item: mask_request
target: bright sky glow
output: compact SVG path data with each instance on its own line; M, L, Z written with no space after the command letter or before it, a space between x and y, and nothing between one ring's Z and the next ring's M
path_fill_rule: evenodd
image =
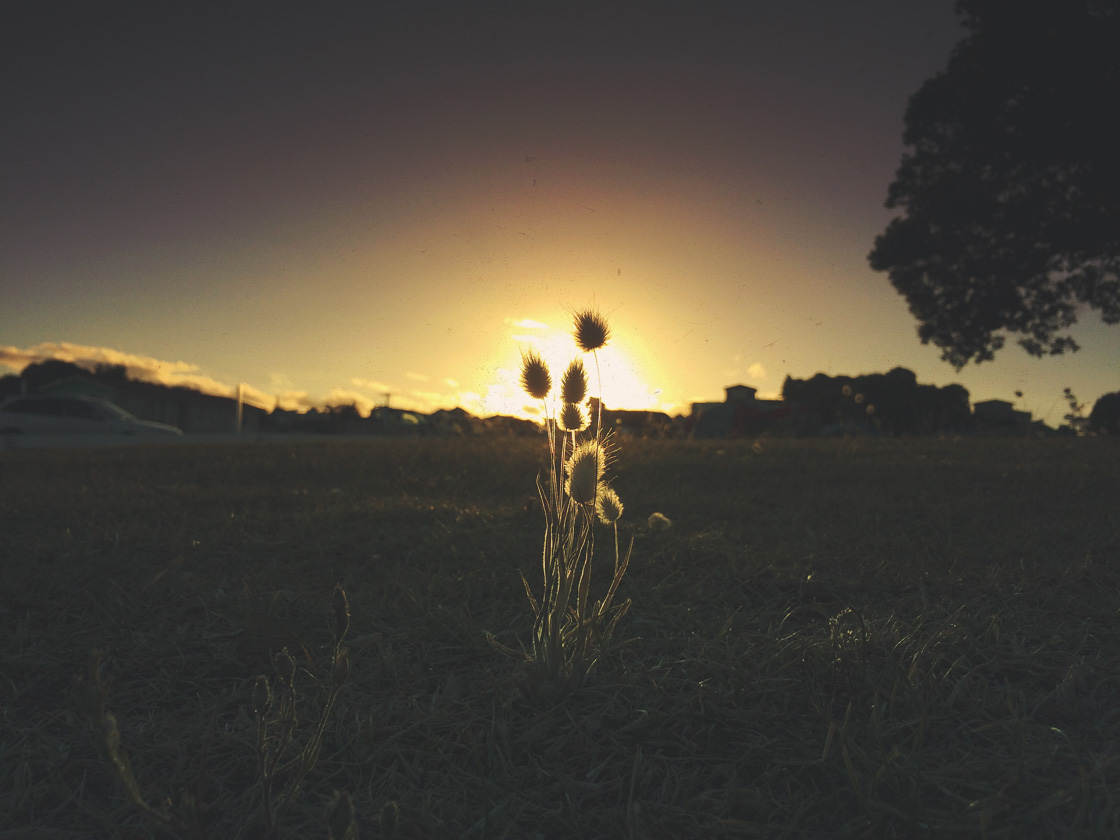
M949 0L916 4L877 0L848 4L798 0L777 4L745 1L702 14L654 3L529 6L498 15L475 11L475 4L367 4L327 15L314 9L260 19L206 3L180 15L78 7L69 18L40 3L9 24L2 159L10 163L0 197L0 375L46 358L125 364L133 376L230 395L241 382L254 403L298 409L339 402L427 411L460 406L474 413L530 415L519 381L521 351L538 347L558 378L576 350L569 331L572 311L594 306L606 316L614 337L600 357L606 406L687 412L691 401L722 400L725 386L742 383L776 397L786 376L871 373L902 365L927 384L964 384L973 399L1003 398L1055 425L1061 422L1063 386L1087 401L1120 388L1120 331L1088 312L1073 333L1084 349L1075 355L1034 360L1010 342L994 362L956 372L916 339L916 324L885 276L869 270L866 255L892 215L882 205L900 157L905 102L923 81L943 67L960 33Z
M575 344L572 334L571 317L560 316L555 327L534 319L508 319L510 348L495 359L496 381L489 385L484 397L480 397L477 412L484 415L503 414L538 419L546 409L552 415L558 411L558 394L561 377L573 359L582 358L589 378L589 396L598 396L600 392L599 379L601 375L603 400L608 407L622 406L638 409L661 409L662 401L659 394L649 388L646 375L627 347L628 331L613 331L607 346L598 351L598 374L594 354L582 352ZM522 355L531 350L540 355L548 367L553 381L553 392L543 405L526 394L520 382Z

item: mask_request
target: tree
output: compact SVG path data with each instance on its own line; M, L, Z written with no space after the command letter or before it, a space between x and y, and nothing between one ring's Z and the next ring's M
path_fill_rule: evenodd
M877 238L868 259L873 269L886 272L918 321L920 341L941 347L943 359L957 367L992 359L1008 333L1020 334L1019 344L1035 357L1079 348L1065 331L1085 306L1098 310L1106 323L1120 323L1120 122L1115 117L1120 89L1120 0L958 0L956 10L969 34L954 48L946 69L924 83L908 102L903 140L907 147L888 193L886 207L903 211Z
M1089 417L1089 426L1094 432L1112 435L1120 435L1120 391L1105 394L1098 398L1094 405Z
M14 374L8 374L0 378L0 400L10 396L19 395L22 391L22 383L20 377Z
M916 375L906 368L896 367L886 373L830 377L820 372L806 381L787 376L782 385L782 400L797 406L795 425L803 432L814 432L823 427L839 425L875 427L889 434L937 433L964 430L971 421L969 391L955 384L940 388L918 384Z
M97 377L105 381L110 381L120 383L128 381L127 367L122 364L98 363L95 367L94 372Z
M48 359L43 361L29 364L21 371L21 376L27 383L29 391L36 392L57 380L74 376L89 376L88 370L73 363L56 359Z

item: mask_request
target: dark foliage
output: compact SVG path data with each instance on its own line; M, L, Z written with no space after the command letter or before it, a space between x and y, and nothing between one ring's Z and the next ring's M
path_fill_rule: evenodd
M1107 323L1120 323L1120 155L1120 124L1113 113L1120 96L1120 4L1115 0L1050 0L1025 4L1004 0L958 0L957 9L969 33L953 51L946 70L925 82L908 103L903 140L907 146L885 206L903 211L876 240L868 259L875 270L886 271L919 323L918 337L941 348L942 358L957 367L992 359L1009 332L1020 335L1019 344L1034 356L1078 349L1065 330L1076 321L1079 307L1096 308Z
M1120 435L1120 391L1105 394L1097 399L1089 416L1089 426L1092 431L1099 433L1104 433L1112 435Z
M98 378L104 381L126 382L129 378L126 366L121 364L98 363L95 368L95 372Z
M336 418L340 419L361 420L361 415L358 406L354 403L347 403L345 404L337 404L328 406L327 411L330 415Z
M55 359L50 359L44 361L30 364L25 367L21 374L29 391L35 392L57 380L74 376L89 376L89 371L81 366L68 362Z
M0 399L17 395L22 393L22 383L20 377L14 374L8 374L0 378Z
M797 406L797 414L805 432L821 429L863 427L888 434L924 434L965 431L970 423L969 391L956 383L943 387L918 384L914 372L897 366L885 374L830 377L820 372L806 381L787 376L782 389L782 399Z
M1090 421L1084 414L1085 404L1079 402L1071 388L1067 386L1063 390L1063 398L1066 402L1069 410L1063 417L1065 421L1064 429L1075 434L1084 434L1088 429Z

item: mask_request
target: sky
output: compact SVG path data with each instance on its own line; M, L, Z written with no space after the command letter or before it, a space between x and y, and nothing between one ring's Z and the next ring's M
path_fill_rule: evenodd
M904 105L963 37L949 0L796 0L726 4L603 2L595 4L413 3L262 5L174 4L76 4L66 16L39 3L7 20L1 37L4 128L0 140L0 375L45 358L126 364L133 376L231 394L238 384L263 407L355 402L364 412L381 403L421 411L460 406L480 415L536 410L517 384L522 352L538 348L559 374L577 351L569 335L573 312L596 307L612 325L612 340L599 359L605 405L688 413L690 402L721 400L726 385L749 384L763 397L778 396L784 378L913 370L921 383L965 385L974 400L1004 398L1055 426L1062 421L1065 385L1087 403L1120 387L1120 331L1087 311L1074 331L1080 353L1033 359L1010 340L994 361L956 371L916 337L917 324L885 275L870 270L866 255L894 213L882 205L901 156Z

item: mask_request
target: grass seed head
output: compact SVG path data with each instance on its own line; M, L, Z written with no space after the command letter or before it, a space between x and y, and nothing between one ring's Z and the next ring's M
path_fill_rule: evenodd
M605 319L596 311L588 309L575 315L574 322L576 343L584 352L589 352L604 346L610 338L610 331Z
M570 402L566 402L562 410L560 417L560 426L563 431L572 432L578 432L583 430L588 425L588 421L584 418L582 410L577 404Z
M600 442L592 440L578 445L566 464L568 477L565 488L572 499L581 504L590 504L596 501L600 484L605 468L607 456Z
M672 527L672 521L666 516L659 512L654 512L648 517L647 524L648 528L652 531L663 531Z
M544 399L551 389L551 377L546 364L540 356L534 351L530 351L522 356L522 369L521 382L526 391L533 397L539 399Z
M584 400L587 390L587 376L581 359L575 359L569 365L562 378L561 385L562 400L567 403L578 404Z
M610 487L603 486L600 490L596 503L596 511L600 521L606 524L612 524L620 519L624 509L623 504L616 492Z
M332 607L334 618L334 633L336 641L341 642L346 636L350 627L351 616L350 607L347 596L341 585L337 585L332 596Z

